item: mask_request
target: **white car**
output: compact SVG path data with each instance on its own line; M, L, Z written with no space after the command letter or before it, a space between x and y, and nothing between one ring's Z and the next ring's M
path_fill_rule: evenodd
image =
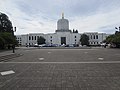
M43 47L47 44L42 44L40 45L39 46L39 47Z

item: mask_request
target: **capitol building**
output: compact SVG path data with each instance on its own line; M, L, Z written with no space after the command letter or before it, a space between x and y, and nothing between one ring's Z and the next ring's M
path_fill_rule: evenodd
M33 46L33 45L37 44L37 39L41 36L45 38L46 42L46 44L52 44L61 45L66 44L64 45L79 44L80 46L80 41L81 35L84 33L78 33L78 31L71 31L69 28L69 22L68 20L64 18L64 14L62 14L62 18L57 21L57 30L55 30L55 33L46 34L40 33L32 33L21 35L16 35L17 39L19 43L19 45L24 46L29 45ZM104 33L92 32L85 32L84 34L88 35L89 37L89 41L90 45L97 45L101 44L103 40L105 40L108 35L109 34Z

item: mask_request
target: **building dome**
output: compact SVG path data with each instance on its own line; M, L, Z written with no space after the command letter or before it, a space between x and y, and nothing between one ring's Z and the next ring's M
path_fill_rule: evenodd
M57 30L69 30L69 21L66 19L64 19L64 14L62 12L62 19L59 19L57 23Z

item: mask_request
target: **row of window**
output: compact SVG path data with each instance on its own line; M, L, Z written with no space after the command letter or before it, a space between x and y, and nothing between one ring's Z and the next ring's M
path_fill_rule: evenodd
M21 43L21 41L17 40L20 45Z
M17 40L21 39L20 40L22 39L20 38L18 37Z
M36 40L41 36L29 36L29 40ZM49 37L52 39L52 36ZM76 35L75 38L77 38Z
M93 39L98 39L98 35L90 35L90 37L88 38Z
M29 36L29 40L36 40L41 36Z
M36 40L41 36L29 36L29 40ZM52 38L52 36L49 37Z
M17 41L23 41L21 39L17 39Z
M76 45L76 41L77 41L75 38L75 43ZM50 40L50 41L52 45L52 40Z
M99 44L99 42L90 42L90 44Z
M20 45L22 40L21 39L21 38L18 37L17 40Z

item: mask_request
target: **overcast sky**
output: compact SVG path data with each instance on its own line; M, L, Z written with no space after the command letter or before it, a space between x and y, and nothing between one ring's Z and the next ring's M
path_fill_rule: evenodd
M56 23L61 17L61 13L64 12L65 16L65 18L69 20L70 25L70 29L76 29L80 32L78 33L89 32L97 32L114 33L115 31L115 27L119 27L120 25L120 0L0 0L0 12L7 14L9 18L12 22L13 26L15 26L17 27L17 31L14 33L17 34L17 35L31 33L54 33L57 28L57 24Z

